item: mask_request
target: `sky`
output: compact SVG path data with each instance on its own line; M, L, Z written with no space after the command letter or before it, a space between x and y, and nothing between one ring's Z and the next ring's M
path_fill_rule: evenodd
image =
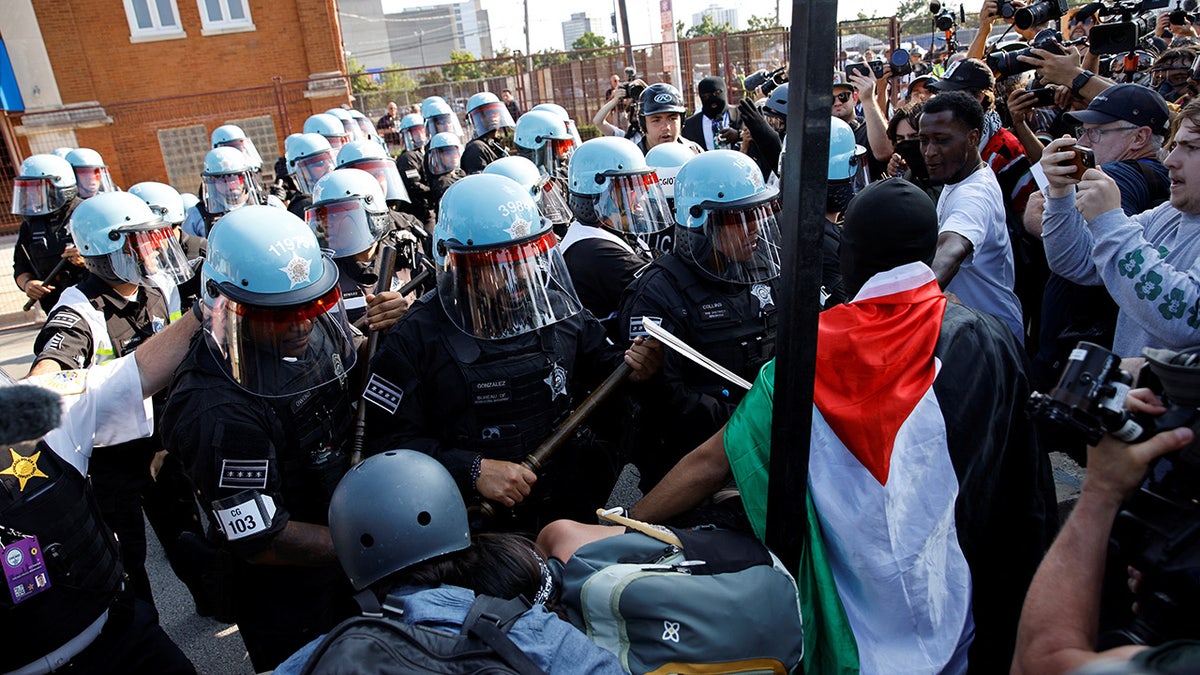
M587 12L594 16L608 17L616 6L615 0L527 0L529 4L531 50L535 52L545 49L563 49L561 23L577 12ZM521 0L482 0L483 9L488 10L494 46L497 50L503 47L525 51L523 6ZM714 4L723 7L737 7L742 29L752 14L762 17L775 16L776 0L672 0L675 19L691 26L692 15ZM636 43L657 42L659 38L659 0L626 0L630 22L631 40ZM889 16L899 0L859 0L839 2L838 20L855 19L860 10L868 15ZM385 12L397 12L413 7L447 4L433 0L382 0ZM791 1L780 0L781 23L788 24L791 14Z

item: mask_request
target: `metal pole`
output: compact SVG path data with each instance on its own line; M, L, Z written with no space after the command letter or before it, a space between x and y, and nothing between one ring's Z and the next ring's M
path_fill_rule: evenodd
M777 343L766 537L766 543L792 571L797 569L807 525L806 496L816 351L823 227L824 220L832 95L831 82L835 52L837 0L792 0L789 79L794 85L789 93L788 110L789 151L784 156L783 208L781 214L782 253L781 302Z
M626 0L618 0L619 11L621 20L621 27L623 39L626 60L626 64L631 67L637 68L633 58L627 10L626 4Z

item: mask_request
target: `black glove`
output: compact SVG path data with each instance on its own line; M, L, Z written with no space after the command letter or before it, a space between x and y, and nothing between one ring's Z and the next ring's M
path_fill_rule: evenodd
M772 129L754 103L748 98L743 98L738 105L739 114L744 125L750 132L752 140L758 151L760 167L765 177L769 175L777 166L779 156L782 150L782 143L778 134Z

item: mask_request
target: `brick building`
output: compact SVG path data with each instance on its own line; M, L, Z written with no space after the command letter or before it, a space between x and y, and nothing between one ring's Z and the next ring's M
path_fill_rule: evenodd
M23 157L63 146L94 148L104 156L119 187L151 179L170 183L182 191L195 191L210 132L222 123L238 123L253 138L265 160L264 172L269 174L287 134L300 131L306 116L350 101L335 0L0 0L0 51L6 51L24 110L6 110L0 128L5 156L0 169L0 201L9 199L6 177Z

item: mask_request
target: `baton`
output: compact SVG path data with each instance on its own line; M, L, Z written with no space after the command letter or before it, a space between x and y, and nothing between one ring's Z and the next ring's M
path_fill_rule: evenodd
M523 460L520 464L536 474L557 449L571 436L576 429L632 372L632 367L623 361L540 445ZM486 519L495 516L495 507L492 502L485 500L480 504L480 512Z
M70 261L65 258L61 258L46 278L42 281L44 285L49 284L59 275ZM31 298L24 304L23 311L29 311L38 300ZM28 254L26 251L26 255L28 258Z
M390 290L393 276L396 257L396 249L389 245L382 248L380 257L378 277L375 290L375 295ZM362 451L364 442L366 424L366 401L361 399L360 395L359 406L356 412L354 424L354 434L351 449L350 461L353 466L363 461ZM374 357L378 344L379 330L370 330L367 342L367 364L364 374L364 382L370 380L370 362ZM413 285L416 280L408 284ZM402 288L401 295L405 294Z

